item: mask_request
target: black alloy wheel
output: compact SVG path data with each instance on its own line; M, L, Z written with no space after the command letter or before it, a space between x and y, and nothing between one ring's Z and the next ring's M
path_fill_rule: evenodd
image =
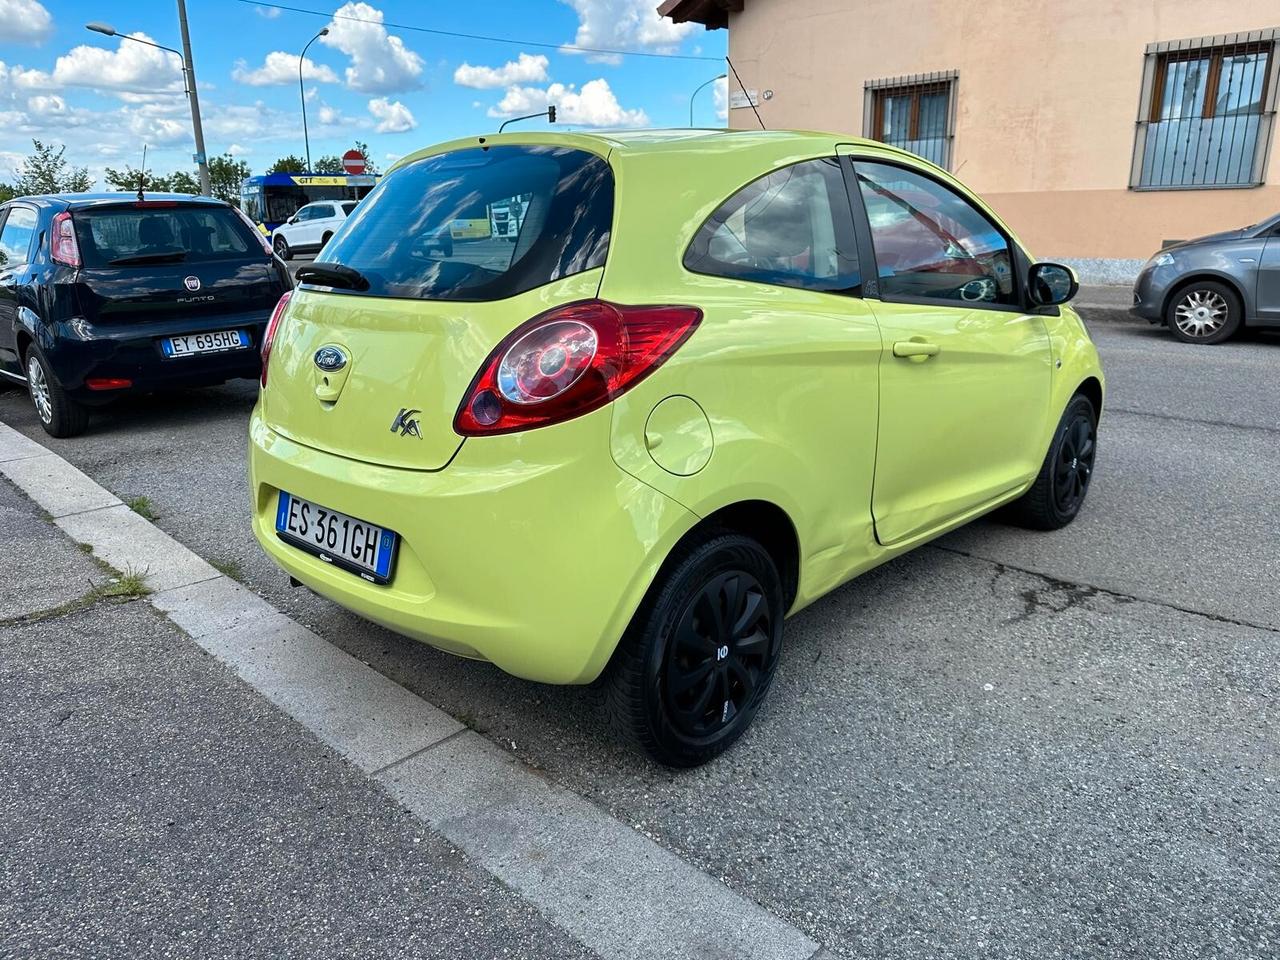
M711 579L692 597L668 641L662 664L661 690L674 727L690 737L703 738L712 736L730 724L751 702L756 689L768 671L772 632L770 608L759 580L746 571L733 570Z
M658 762L675 767L692 767L707 762L728 748L750 725L765 698L780 659L785 601L781 578L771 556L758 541L740 534L721 532L682 545L671 555L634 617L607 672L607 707L614 726Z
M1053 493L1055 504L1060 514L1073 516L1079 509L1085 497L1092 476L1096 446L1095 430L1092 418L1080 410L1064 428L1059 445L1054 474Z
M1013 522L1032 529L1053 530L1063 528L1074 519L1082 508L1094 475L1097 446L1097 415L1090 400L1082 394L1078 394L1067 404L1036 479L1024 494L1005 509L1005 516Z

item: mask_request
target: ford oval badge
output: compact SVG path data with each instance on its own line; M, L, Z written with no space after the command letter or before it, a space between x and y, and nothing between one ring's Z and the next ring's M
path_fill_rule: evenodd
M342 369L346 366L348 359L344 351L335 345L325 345L318 349L313 357L316 367L325 372L333 373Z

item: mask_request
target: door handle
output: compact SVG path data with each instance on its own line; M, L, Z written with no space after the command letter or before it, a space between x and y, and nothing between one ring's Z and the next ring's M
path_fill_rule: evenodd
M918 363L923 362L940 353L940 347L936 344L914 340L901 341L893 343L893 356L905 359Z

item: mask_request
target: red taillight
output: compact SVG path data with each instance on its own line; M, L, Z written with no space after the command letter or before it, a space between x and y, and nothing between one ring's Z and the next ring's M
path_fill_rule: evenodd
M123 378L86 378L85 385L89 390L100 391L123 389L131 387L133 382L129 379Z
M653 372L685 342L703 317L698 308L683 306L624 306L593 300L557 308L518 327L492 352L468 390L454 420L455 431L467 437L520 431L569 420L605 405Z
M267 385L269 360L273 343L279 324L292 295L292 291L286 291L282 296L275 307L266 326L261 346L261 366L260 383L263 388Z
M233 208L235 212L251 231L257 239L266 254L269 256L273 255L273 250L270 241L263 233L250 217L238 208Z
M70 211L62 211L53 218L50 234L51 238L51 257L55 262L74 267L81 267L82 261Z

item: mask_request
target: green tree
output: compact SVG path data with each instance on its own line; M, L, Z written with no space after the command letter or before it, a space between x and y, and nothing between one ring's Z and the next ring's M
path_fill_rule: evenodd
M135 192L141 187L146 192L168 192L171 188L171 178L148 170L144 179L138 169L127 165L121 171L109 167L104 170L104 184L114 190L129 192Z
M14 198L18 195L14 187L8 184L0 183L0 203L6 202Z
M379 173L378 167L370 155L367 143L363 142L357 141L354 148L363 156L366 166L366 173L375 175Z
M66 147L62 146L55 151L54 147L33 139L34 152L24 160L13 188L17 195L88 191L94 182L84 167L72 167L64 157Z
M209 159L209 169L212 195L217 198L234 204L238 206L242 181L251 175L249 164L242 160L237 160L228 153Z
M341 174L345 172L343 166L341 158L335 155L326 155L319 158L314 165L314 172L320 174Z
M291 154L279 159L267 169L267 174L278 173L303 173L306 169L306 164L304 160Z

